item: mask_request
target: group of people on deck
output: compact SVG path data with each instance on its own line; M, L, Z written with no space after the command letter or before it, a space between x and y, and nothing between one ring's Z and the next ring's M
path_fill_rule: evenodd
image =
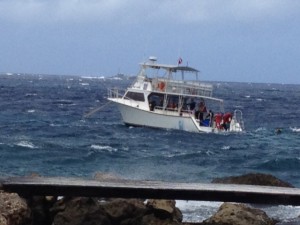
M215 122L217 128L219 129L223 129L228 130L230 127L230 123L232 118L232 114L230 113L224 113L226 114L219 113L215 115L214 114L211 109L208 111L204 102L205 101L201 101L198 105L198 108L196 108L196 104L192 98L191 103L189 103L190 109L190 110L194 112L194 114L195 118L199 120L200 126L212 126L213 122Z

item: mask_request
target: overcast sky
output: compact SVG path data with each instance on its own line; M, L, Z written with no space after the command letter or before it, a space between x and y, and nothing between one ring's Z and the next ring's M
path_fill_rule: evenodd
M97 76L110 76L120 72L126 74L136 74L139 68L137 64L152 56L156 56L161 63L176 63L179 57L183 58L183 63L199 69L203 80L216 81L256 82L271 83L300 83L300 1L296 0L150 0L15 0L0 0L0 72L34 73L45 74Z

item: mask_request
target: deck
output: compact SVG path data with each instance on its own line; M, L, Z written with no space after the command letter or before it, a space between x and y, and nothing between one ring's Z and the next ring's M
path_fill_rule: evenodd
M0 179L0 188L5 191L17 193L23 196L31 196L35 195L48 196L70 196L122 198L137 198L148 199L146 198L163 199L192 200L231 202L252 203L263 204L286 205L291 205L300 206L300 188L289 188L265 186L249 185L219 184L189 183L174 183L155 181L116 180L106 180L102 181L73 178L59 177L13 177L11 178L4 178Z

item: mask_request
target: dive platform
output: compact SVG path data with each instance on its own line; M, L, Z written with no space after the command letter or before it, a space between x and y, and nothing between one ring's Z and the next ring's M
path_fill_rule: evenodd
M262 204L287 205L300 206L300 188L291 188L267 186L249 185L222 184L190 183L173 183L157 181L123 180L103 180L103 181L61 177L13 177L9 178L0 178L0 189L8 192L17 193L22 196L71 196L113 198L167 199L182 200L215 201L228 202L253 203Z

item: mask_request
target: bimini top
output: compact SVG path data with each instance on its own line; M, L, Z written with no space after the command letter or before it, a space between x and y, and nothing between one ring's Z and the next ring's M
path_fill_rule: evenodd
M160 69L168 70L169 71L177 73L175 72L179 71L196 72L196 73L199 72L198 70L188 66L169 65L167 64L158 64L154 62L150 61L152 62L148 62L140 63L141 66L145 68Z

